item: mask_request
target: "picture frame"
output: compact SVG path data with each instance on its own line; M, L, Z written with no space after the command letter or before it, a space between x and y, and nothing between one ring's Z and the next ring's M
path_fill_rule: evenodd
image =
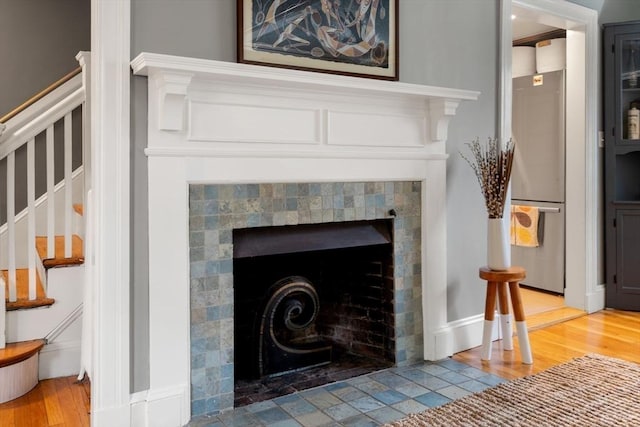
M388 80L399 80L398 43L398 0L237 0L237 62Z

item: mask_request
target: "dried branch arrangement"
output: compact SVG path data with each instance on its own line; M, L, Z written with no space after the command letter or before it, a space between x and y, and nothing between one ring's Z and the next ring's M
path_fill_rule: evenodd
M507 191L511 172L514 154L514 144L511 139L501 148L497 138L488 138L488 143L484 145L480 143L479 138L476 138L473 142L465 144L469 147L473 156L471 160L461 153L462 157L467 161L474 171L480 185L485 201L487 211L489 218L502 218L505 204Z

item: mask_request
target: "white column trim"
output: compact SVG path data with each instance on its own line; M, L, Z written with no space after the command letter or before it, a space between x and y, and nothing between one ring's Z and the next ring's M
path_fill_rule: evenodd
M537 14L552 17L554 22L553 26L585 32L585 73L584 142L576 152L566 154L576 159L585 159L578 169L584 181L576 190L572 199L567 199L567 212L573 212L574 216L566 233L567 239L567 264L565 301L567 305L592 312L604 308L604 300L597 296L602 294L602 286L597 283L598 257L597 250L599 246L597 236L599 220L598 199L597 153L598 141L597 122L598 112L597 107L598 67L599 55L598 44L599 30L596 11L567 1L545 0L501 0L501 47L500 58L503 63L500 80L502 85L500 95L500 129L503 136L509 135L511 128L511 60L512 34L510 22L511 18L511 5L516 5Z
M501 73L499 83L500 122L499 133L499 141L507 141L512 135L512 53L511 45L512 33L511 27L512 0L501 0L500 5L501 14L500 19L501 48L499 54L499 61Z
M91 425L96 426L130 426L129 343L130 324L129 319L129 254L130 250L129 231L129 144L130 76L129 72L130 50L130 0L107 1L91 0L91 44L92 58L91 81L91 104L92 178L95 206L94 249L95 258L87 260L92 268L92 283L94 290L94 320L92 398Z

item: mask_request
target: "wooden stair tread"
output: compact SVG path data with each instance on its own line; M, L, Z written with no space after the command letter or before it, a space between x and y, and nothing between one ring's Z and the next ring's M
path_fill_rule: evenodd
M14 343L8 343L4 349L0 349L0 368L12 365L18 363L27 359L39 351L45 344L45 340L41 339Z
M82 239L76 235L72 235L72 253L70 258L64 258L65 247L64 236L55 236L55 254L54 258L48 258L47 253L47 246L48 238L45 236L36 236L36 247L38 254L42 260L45 267L48 268L59 266L84 264L83 245Z
M82 216L83 214L83 204L73 204L73 208L75 212Z
M36 300L29 300L29 269L16 269L17 300L13 302L9 302L8 275L8 270L2 270L1 273L3 276L5 284L5 292L6 310L11 311L21 309L33 308L49 306L55 303L55 300L46 296L42 283L38 274L36 274Z

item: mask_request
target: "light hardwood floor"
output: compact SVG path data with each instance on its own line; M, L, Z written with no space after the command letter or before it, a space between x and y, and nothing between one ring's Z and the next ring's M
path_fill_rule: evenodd
M89 381L77 382L75 377L64 377L41 381L34 389L22 397L0 405L0 427L46 427L51 426L66 427L89 426L90 396L90 386Z
M494 374L511 379L535 373L577 357L590 353L597 353L640 363L640 313L611 310L604 310L587 316L583 316L530 332L530 338L534 361L534 365L523 365L520 361L520 356L516 338L514 351L502 351L500 341L494 342L492 360L486 362L480 361L480 347L456 354L453 358ZM89 382L77 383L73 377L43 381L33 390L23 397L0 405L0 427L48 426L89 426L90 392Z
M612 310L604 310L587 316L583 316L529 332L529 336L534 360L533 365L523 365L521 361L517 338L514 338L514 351L503 351L500 340L493 343L491 361L480 361L480 347L453 355L454 359L508 379L516 378L539 372L550 367L589 353L597 353L630 361L640 363L640 312L631 312Z

